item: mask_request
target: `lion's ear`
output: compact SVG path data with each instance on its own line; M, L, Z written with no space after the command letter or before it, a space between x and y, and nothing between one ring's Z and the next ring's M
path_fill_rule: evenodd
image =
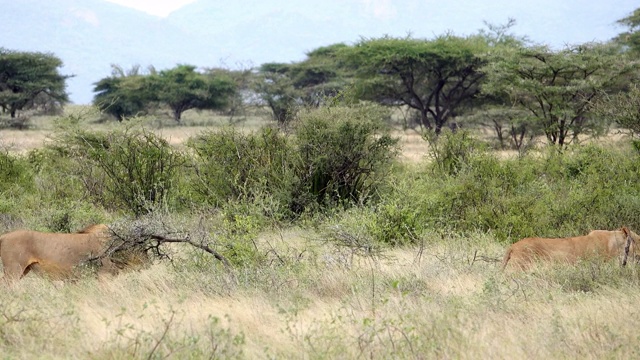
M622 227L621 230L625 235L626 236L630 236L630 232L628 228L626 227Z

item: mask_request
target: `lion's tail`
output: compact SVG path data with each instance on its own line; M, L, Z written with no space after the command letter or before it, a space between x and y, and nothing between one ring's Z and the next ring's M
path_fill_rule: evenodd
M502 263L502 270L504 271L511 257L512 253L512 246L510 246L507 250L504 256Z

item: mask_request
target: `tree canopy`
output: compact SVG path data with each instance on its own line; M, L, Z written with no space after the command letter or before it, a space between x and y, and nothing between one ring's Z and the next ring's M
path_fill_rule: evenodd
M227 103L228 98L235 92L235 84L232 79L219 76L214 76L203 74L196 72L196 67L191 65L180 65L171 69L161 71L156 75L152 75L150 79L156 100L167 105L171 108L174 118L177 122L181 122L181 117L183 112L190 109L210 109L210 110L223 108Z
M508 97L512 106L527 111L529 120L539 125L549 142L562 146L570 143L583 133L595 133L603 128L603 123L590 112L593 102L602 96L603 92L621 76L631 70L632 64L624 61L623 56L617 52L617 48L600 44L592 43L575 46L569 46L561 51L553 51L545 46L510 48L496 55L483 70L488 76L482 90L487 94Z
M38 52L28 52L12 51L0 47L0 109L4 112L8 112L12 118L16 117L17 111L32 108L36 105L36 100L44 98L46 102L52 102L61 106L69 101L66 91L66 80L72 76L59 74L59 69L63 64L59 58L51 54Z
M348 70L342 65L338 56L340 50L348 46L341 43L318 48L308 53L306 60L294 64L275 63L266 63L259 67L256 78L254 90L272 111L274 119L280 123L286 123L295 115L297 107L302 106L317 107L324 103L326 99L336 96L349 82L350 75Z
M384 37L377 39L366 39L352 47L343 49L342 53L347 63L357 74L356 88L358 97L387 105L405 105L419 112L421 125L438 133L448 120L456 115L456 111L478 94L480 81L484 75L479 69L485 62L483 57L488 45L482 37L477 36L465 38L447 34L432 40Z
M153 101L154 96L150 90L149 81L142 73L139 66L135 66L126 72L122 67L116 65L112 65L112 76L104 78L95 83L94 91L96 94L94 97L94 104L102 111L113 116L120 121L133 116L145 114L149 105ZM154 74L156 69L150 68L150 74Z
M111 77L103 78L95 84L95 92L94 103L104 111L121 120L125 118L146 112L154 104L162 104L167 106L171 109L173 118L180 123L183 112L190 109L220 109L226 106L228 101L236 92L236 82L232 77L228 76L228 72L211 70L205 73L196 72L196 66L188 65L179 65L174 68L157 72L152 68L148 74L142 74L138 71L124 72L115 67Z
M640 7L628 16L617 21L618 24L625 26L629 29L628 30L618 35L615 40L622 44L626 46L632 51L639 55L640 51Z

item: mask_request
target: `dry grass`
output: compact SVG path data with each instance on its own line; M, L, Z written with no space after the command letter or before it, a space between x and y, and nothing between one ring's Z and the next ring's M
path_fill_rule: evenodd
M626 286L622 276L637 276L634 269L619 271L616 264L602 265L598 271L613 271L618 278L611 286L602 285L586 291L577 291L563 287L564 270L519 274L502 274L497 263L485 260L501 257L503 249L489 237L479 234L469 238L452 237L427 239L424 249L408 248L388 251L378 258L359 258L352 263L336 262L336 249L330 244L318 242L299 230L264 237L261 243L290 261L288 265L240 269L232 276L222 271L202 271L192 267L162 263L138 272L129 272L106 280L89 278L60 286L32 275L0 292L0 347L8 358L182 358L222 357L227 358L454 358L467 359L490 358L632 358L640 349L637 339L637 305L640 295L634 287Z

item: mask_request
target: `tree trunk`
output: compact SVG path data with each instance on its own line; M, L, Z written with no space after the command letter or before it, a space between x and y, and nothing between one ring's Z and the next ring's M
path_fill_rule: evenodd
M421 125L422 126L430 130L432 129L432 126L429 120L428 115L428 109L421 109L420 114L421 112L421 119L420 117Z
M174 119L177 123L181 123L181 116L183 111L180 109L177 108L173 110L173 115Z
M504 139L502 127L500 123L494 119L495 120L492 120L494 126L494 130L499 141L501 149L503 149L503 151L505 147L504 143Z

